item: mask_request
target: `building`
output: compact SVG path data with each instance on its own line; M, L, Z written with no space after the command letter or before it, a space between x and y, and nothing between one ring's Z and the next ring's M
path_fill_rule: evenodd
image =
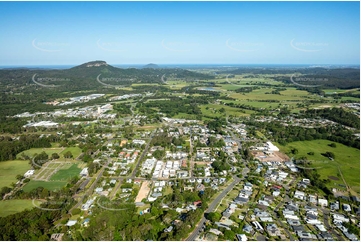
M24 175L24 177L28 178L32 176L35 172L35 170L28 170Z
M318 201L318 205L323 207L327 207L328 205L328 201L325 199L320 199L319 197Z
M88 176L88 167L85 168L81 170L83 171L80 172L80 176Z
M247 241L247 236L244 234L236 234L237 240L240 241Z

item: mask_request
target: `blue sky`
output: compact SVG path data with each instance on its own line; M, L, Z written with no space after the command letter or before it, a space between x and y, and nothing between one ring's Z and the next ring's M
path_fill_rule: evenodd
M111 64L145 64L149 63L166 64L359 64L360 54L360 2L0 2L0 7L3 11L0 16L0 65L56 65L79 64L94 60L104 60Z

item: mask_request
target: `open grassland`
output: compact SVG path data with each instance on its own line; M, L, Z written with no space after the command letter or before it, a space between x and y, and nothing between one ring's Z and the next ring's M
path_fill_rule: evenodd
M78 166L77 164L74 164L69 167L62 167L62 169L61 169L50 178L51 181L66 181L74 177L78 176L81 170Z
M281 91L280 94L267 94L265 93L270 93L275 89L271 88L260 88L262 89L258 89L251 91L253 92L242 94L244 93L230 93L230 97L240 100L251 100L255 101L262 100L271 100L282 101L293 100L302 101L308 99L313 99L316 97L312 97L307 91L299 90L294 89L296 88L290 88L284 91Z
M48 182L42 181L33 181L33 180L31 181L23 187L23 190L26 192L28 192L39 187L43 187L49 190L53 191L58 190L65 186L67 182L65 181L52 181Z
M338 175L338 169L340 169L345 180L352 190L358 193L360 192L360 151L355 148L348 147L342 144L326 140L315 140L311 141L304 141L292 142L284 146L277 144L281 151L289 154L292 148L296 148L299 152L293 157L297 159L305 156L311 162L311 166L315 168L320 175L322 179L326 179L330 176L338 177L340 179L335 182L338 183L343 183L340 175ZM320 154L328 151L335 154L335 159L331 160ZM333 187L340 188L334 185L334 181L328 184L331 189ZM336 145L335 149L327 145L333 143L337 144ZM314 152L314 155L308 155L309 152Z
M201 105L200 107L203 115L214 117L224 117L227 116L225 115L238 117L243 116L249 116L249 115L254 112L249 110L244 110L237 108L235 108L219 104L209 104L205 105ZM219 111L223 108L225 109L225 112L223 113Z
M6 217L6 216L20 212L26 209L31 209L34 207L35 207L32 202L32 200L3 200L5 201L0 201L0 217Z
M0 188L6 186L10 186L13 182L15 183L17 182L16 177L18 175L23 175L27 170L31 169L31 166L29 165L29 161L23 160L12 160L8 161L4 161L0 162Z

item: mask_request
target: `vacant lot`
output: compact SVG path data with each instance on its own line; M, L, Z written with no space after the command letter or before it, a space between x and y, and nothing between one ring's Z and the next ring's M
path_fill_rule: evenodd
M135 200L135 202L141 202L143 198L146 198L147 197L150 190L149 183L148 181L144 181Z
M13 182L17 182L16 177L18 175L23 175L27 170L31 169L31 166L29 165L29 161L19 160L12 160L10 161L4 161L0 162L0 188L6 186L10 186Z
M5 201L0 201L0 217L5 217L11 214L14 214L22 211L26 209L30 209L34 207L32 200L3 200Z
M39 187L43 187L49 190L53 191L58 190L66 185L67 182L65 181L52 181L48 182L44 181L33 181L33 180L24 186L23 190L26 192L28 192Z
M281 151L289 154L292 148L296 148L299 152L295 155L290 154L289 156L294 158L307 157L308 160L311 161L312 166L317 170L321 177L321 179L326 179L330 176L341 177L338 174L338 167L339 167L346 182L350 187L353 190L358 193L360 192L360 151L355 148L348 147L342 144L325 140L315 140L311 141L302 141L289 143L288 145L284 146L277 144ZM333 161L320 154L328 151L335 154L335 158ZM327 145L333 143L337 144L335 149ZM334 183L332 180L329 187L335 187ZM306 154L310 152L314 152L314 155ZM339 183L342 183L342 179L340 178Z

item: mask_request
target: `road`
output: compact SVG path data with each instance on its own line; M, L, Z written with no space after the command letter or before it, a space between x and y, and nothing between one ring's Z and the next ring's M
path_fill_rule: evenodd
M95 188L96 185L99 180L102 176L105 169L104 165L99 172L96 179L93 183L89 189L87 189L85 193L75 206L69 210L69 212L70 214L72 210L81 206L83 202L84 197L86 196L90 196Z
M208 208L205 212L206 213L212 212L221 201L226 195L227 193L233 189L235 185L239 183L241 179L235 176L233 176L234 181L225 189L224 189L220 195L218 195L214 201L210 204ZM191 234L190 234L186 240L187 241L195 241L198 235L199 237L199 232L202 228L203 225L206 220L204 216L202 218Z
M149 146L156 132L157 131L153 131L150 136L150 138L146 145L145 149L144 150L138 160L136 166L133 171L130 177L132 179L134 179L136 174L136 172L138 169L142 160L147 153L149 148Z

